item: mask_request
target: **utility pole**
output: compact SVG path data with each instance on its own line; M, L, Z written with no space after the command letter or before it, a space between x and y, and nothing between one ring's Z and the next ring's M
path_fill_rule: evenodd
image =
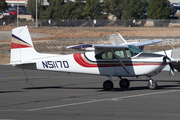
M38 4L37 6L37 0L36 1L36 27L38 27L38 17L37 19L38 15L38 8L37 10L38 6L37 8Z
M19 10L19 0L18 0L17 7L17 28L19 26L18 23Z

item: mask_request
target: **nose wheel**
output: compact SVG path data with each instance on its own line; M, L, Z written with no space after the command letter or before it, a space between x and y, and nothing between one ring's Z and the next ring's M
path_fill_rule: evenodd
M148 83L148 88L153 90L154 89L158 88L156 87L158 86L156 81L152 81L154 80L150 78L149 82Z

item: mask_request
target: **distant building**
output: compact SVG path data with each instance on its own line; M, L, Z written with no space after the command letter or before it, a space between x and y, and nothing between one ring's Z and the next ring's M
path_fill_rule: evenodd
M172 3L178 3L179 2L180 4L180 0L169 0L171 4Z
M6 0L6 1L8 5L8 6L12 6L13 7L17 6L18 2L19 1L19 6L25 6L25 2L26 0Z
M101 3L105 1L104 0L100 0ZM86 3L86 0L81 1L85 3ZM74 0L68 0L74 2L76 1ZM64 0L64 2L67 2L67 0Z
M49 6L49 2L46 2L49 0L42 0L44 1L43 5L45 6ZM28 0L25 0L27 5L28 1ZM37 0L39 1L41 0Z
M28 2L28 0L6 0L6 1L8 5L8 6L12 6L13 7L17 6L17 5L19 1L19 6L26 6ZM42 5L48 6L50 4L46 1L48 0L44 0L44 4ZM41 0L37 0L39 1Z

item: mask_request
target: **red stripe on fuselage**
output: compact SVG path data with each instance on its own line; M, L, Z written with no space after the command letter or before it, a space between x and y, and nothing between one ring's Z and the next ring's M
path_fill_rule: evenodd
M81 57L81 53L76 53L78 54L73 54L73 56L76 62L80 65L84 67L97 67L97 64L90 64L83 60L82 55Z
M78 54L73 54L73 56L76 62L80 65L84 67L116 67L121 66L119 62L118 61L114 61L113 63L113 61L109 63L104 64L104 61L103 63L100 61L96 61L96 63L93 63L91 64L87 62L82 58L81 53L76 53ZM125 66L137 66L152 65L166 65L162 63L145 62L137 63L135 63L127 62L129 63L125 62L123 62ZM108 60L107 62L109 62Z
M31 46L25 45L16 43L11 42L11 49L22 48L33 47Z

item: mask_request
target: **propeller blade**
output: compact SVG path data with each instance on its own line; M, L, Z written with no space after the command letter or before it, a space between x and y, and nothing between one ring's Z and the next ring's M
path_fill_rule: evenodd
M169 62L170 70L171 73L174 77L174 67L171 62L170 64Z
M166 52L164 48L163 46L163 48L164 52L166 56L167 56Z
M164 48L163 49L166 56L166 60L167 58L170 62L169 64L170 68L169 77L170 75L170 71L173 76L174 74L174 66L172 65L171 60L167 55L167 54Z

